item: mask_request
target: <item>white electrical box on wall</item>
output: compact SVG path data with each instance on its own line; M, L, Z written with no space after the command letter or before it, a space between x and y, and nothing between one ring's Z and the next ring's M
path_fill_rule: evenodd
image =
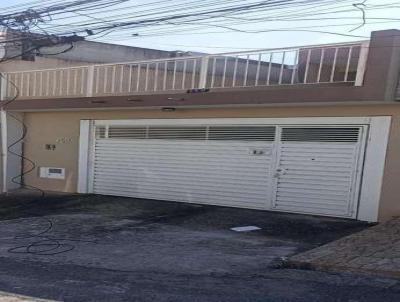
M40 177L42 178L61 179L65 179L65 168L47 167L40 167Z

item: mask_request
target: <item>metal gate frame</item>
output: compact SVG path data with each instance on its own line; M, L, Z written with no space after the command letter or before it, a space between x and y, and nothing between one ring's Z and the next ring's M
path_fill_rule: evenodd
M319 126L328 127L358 127L361 129L359 137L359 145L356 152L357 156L355 165L356 169L352 171L357 175L352 175L352 181L351 188L355 188L354 189L351 194L351 199L349 203L350 210L349 208L350 215L344 217L356 218L357 216L359 201L359 194L361 187L362 174L364 163L366 146L369 129L370 125L360 125L354 124L350 125L338 124L310 124L306 126L313 127L321 127ZM300 128L306 125L302 125L297 124L295 125L277 125L276 134L276 142L275 149L276 147L275 162L274 161L275 166L274 170L276 171L280 168L281 141L281 133L282 128L290 126L291 128L298 127ZM275 204L276 200L278 187L279 177L273 177L274 186L273 184L274 190L272 193L271 208L272 211L283 211L275 208ZM291 212L286 210L285 210L285 212ZM309 214L313 215L312 213Z
M377 221L386 153L391 120L391 116L382 116L378 117L315 117L293 118L245 118L191 119L147 119L125 120L81 120L78 193L93 193L93 187L94 130L96 125L145 125L147 124L163 126L172 125L177 126L186 125L261 125L282 126L289 125L302 126L307 125L312 126L316 125L329 126L335 125L348 126L352 125L357 126L369 127L369 132L363 131L364 139L366 143L362 144L365 152L364 161L359 159L357 173L358 171L357 183L360 184L354 192L353 213L352 217L360 220L373 222Z

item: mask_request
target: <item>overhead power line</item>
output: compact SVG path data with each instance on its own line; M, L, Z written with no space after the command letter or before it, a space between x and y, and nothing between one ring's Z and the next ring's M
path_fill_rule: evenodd
M72 0L62 1L58 0L46 0L42 1L29 1L3 8L0 23L9 28L29 27L33 33L69 36L75 35L86 36L89 40L105 41L126 40L173 35L199 34L229 32L236 32L250 34L286 31L323 33L353 37L360 37L357 31L360 27L380 21L397 22L397 18L383 18L375 17L372 13L391 7L400 6L400 2L388 1L370 2L378 0L359 1L349 0L207 0L200 1L194 0ZM219 32L212 32L209 28L219 28ZM330 30L339 27L340 31Z
M235 0L227 1L222 0L218 1L168 1L155 1L132 8L133 1L107 1L107 6L102 0L92 1L74 1L61 4L57 3L46 8L40 7L34 11L38 14L47 14L51 16L51 20L48 21L44 28L55 34L68 34L72 32L84 32L88 30L100 32L117 28L120 29L164 26L166 22L181 20L188 22L192 22L206 20L216 20L221 23L223 18L239 14L245 14L256 13L262 11L270 13L274 10L285 8L291 8L317 4L322 7L329 4L346 2L350 3L350 0L339 0L335 1L327 0L287 0L251 1ZM67 22L63 24L53 24L58 20L62 20L68 18L80 21L74 22ZM57 30L57 26L65 29ZM88 18L81 18L83 14ZM78 19L74 14L79 14Z

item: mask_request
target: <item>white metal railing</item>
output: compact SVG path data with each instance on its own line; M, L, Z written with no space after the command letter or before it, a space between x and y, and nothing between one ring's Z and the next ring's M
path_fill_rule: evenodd
M310 46L302 47L258 50L247 52L241 52L189 57L182 57L123 63L117 63L61 68L23 71L4 73L1 93L2 99L11 98L18 93L19 97L24 99L45 98L62 98L85 97L115 95L123 95L204 88L225 88L334 83L349 83L358 86L362 85L368 50L368 42L358 42L354 43Z

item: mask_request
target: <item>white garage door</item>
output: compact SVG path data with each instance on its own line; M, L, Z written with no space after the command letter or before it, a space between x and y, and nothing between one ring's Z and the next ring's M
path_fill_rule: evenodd
M96 125L93 147L93 163L91 179L91 192L99 194L232 206L238 207L296 212L345 217L355 217L364 146L365 126L313 125L309 126L251 125L132 125L109 122Z
M93 191L97 193L166 200L183 201L265 209L266 201L271 199L271 173L275 135L275 127L267 126L243 127L218 127L194 126L168 127L117 127L110 126L106 134L105 128L97 128L97 132L95 144L95 158Z

